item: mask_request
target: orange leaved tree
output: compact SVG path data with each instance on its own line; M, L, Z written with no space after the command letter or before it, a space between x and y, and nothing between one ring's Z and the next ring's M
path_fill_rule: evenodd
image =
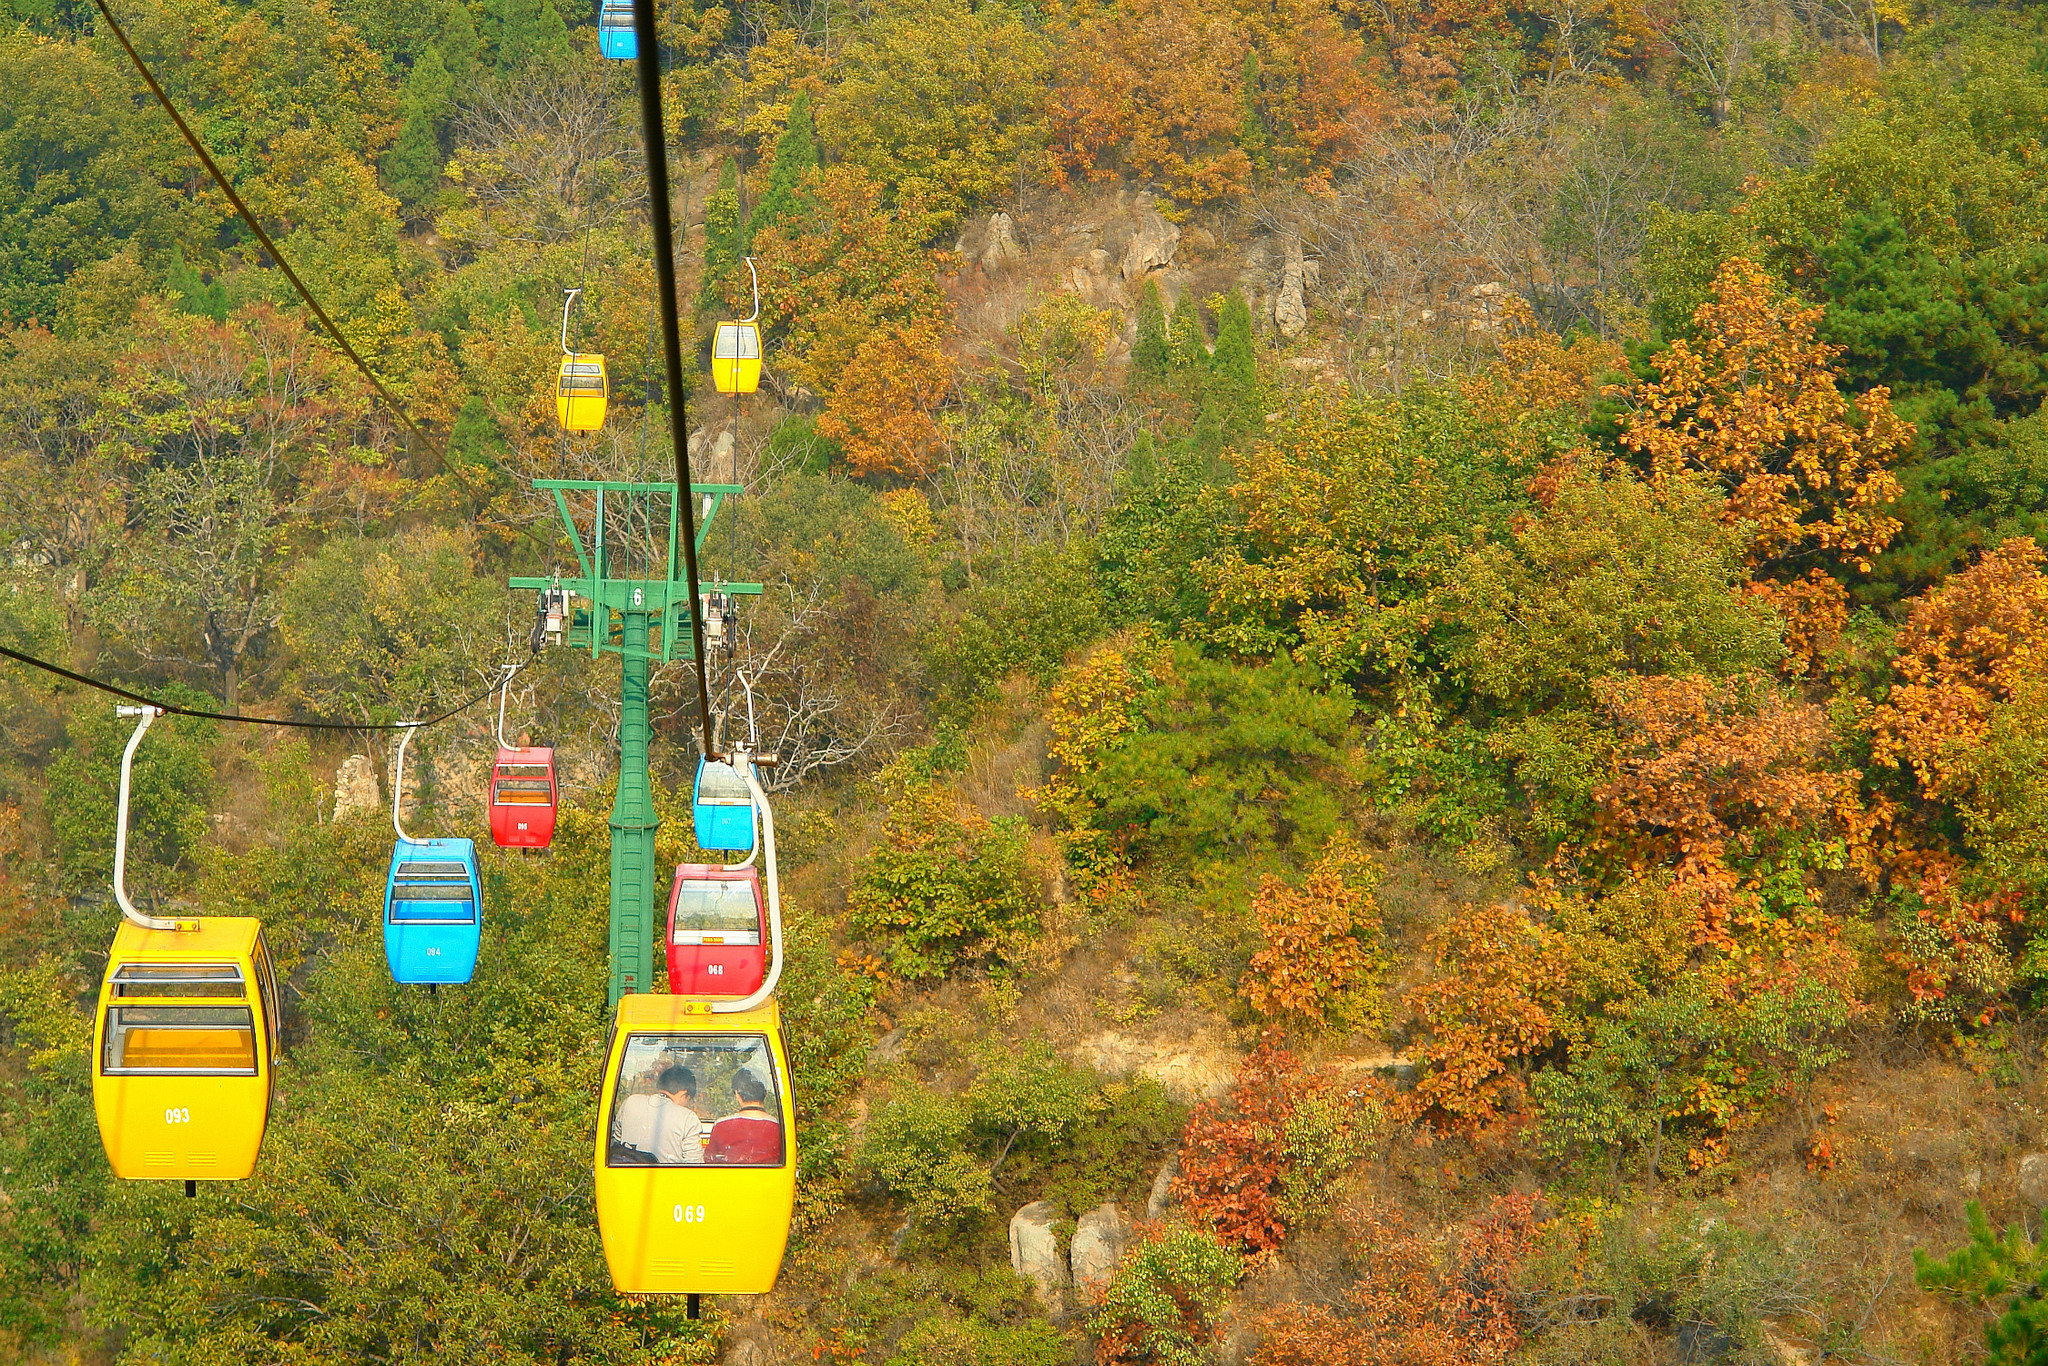
M1517 1064L1555 1043L1567 981L1568 949L1555 933L1517 905L1471 906L1446 919L1426 941L1436 969L1432 979L1406 996L1429 1032L1420 1050L1426 1072L1408 1096L1410 1110L1457 1132L1483 1129L1519 1105L1526 1086Z
M1702 938L1725 942L1736 906L1754 900L1745 875L1752 865L1814 836L1843 840L1848 852L1860 852L1868 830L1857 795L1858 771L1828 765L1832 730L1822 707L1790 700L1766 681L1752 677L1718 680L1692 675L1680 677L1620 677L1595 684L1599 705L1618 735L1612 779L1596 791L1603 829L1596 849L1635 871L1666 870L1675 889L1700 896Z
M908 324L891 325L861 342L842 374L817 424L819 432L843 444L851 473L859 477L884 473L915 479L929 473L944 446L944 436L935 415L952 388L952 363L941 347L938 323L920 318Z
M1913 426L1896 416L1882 385L1849 399L1840 392L1832 366L1839 350L1814 336L1822 310L1793 301L1756 263L1737 256L1720 267L1711 298L1694 312L1697 340L1680 338L1653 360L1658 375L1627 390L1636 408L1620 441L1647 457L1659 478L1683 470L1705 471L1729 491L1723 521L1751 527L1749 558L1762 594L1774 600L1788 619L1792 660L1805 663L1838 627L1842 613L1840 588L1817 571L1822 565L1866 574L1901 526L1888 510L1902 491L1888 465L1914 436Z
M1988 733L1994 704L2011 700L2029 672L2037 671L2048 640L2048 579L2039 571L2045 555L2031 538L2014 538L1985 554L1975 565L1950 577L1916 601L1898 639L1893 669L1899 680L1873 718L1874 754L1883 762L1908 762L1926 795L1951 794L1962 771Z
M1259 1014L1269 1017L1299 1016L1321 1026L1333 1009L1351 1021L1372 1011L1376 1003L1367 998L1378 972L1379 913L1372 889L1378 870L1347 836L1334 837L1299 890L1271 875L1264 876L1254 909L1265 946L1253 954L1239 989Z

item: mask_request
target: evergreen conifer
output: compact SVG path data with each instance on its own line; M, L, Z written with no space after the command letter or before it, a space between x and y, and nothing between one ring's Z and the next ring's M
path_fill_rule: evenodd
M704 262L697 311L701 315L716 315L722 312L727 302L727 291L739 262L745 253L746 243L740 219L737 175L733 162L727 160L717 188L706 204Z
M403 122L397 139L378 163L386 185L413 217L428 204L438 186L443 164L440 131L452 108L453 81L438 44L428 44L416 62L404 88L400 105Z
M1256 53L1247 51L1241 75L1240 100L1241 106L1239 144L1255 168L1262 171L1269 168L1267 156L1270 145L1270 138L1260 111L1258 102L1260 70Z
M1156 280L1148 279L1140 293L1136 313L1137 333L1132 352L1132 378L1138 382L1155 383L1164 379L1168 371L1171 355L1168 344L1166 314Z
M1205 407L1213 401L1216 418L1227 437L1243 427L1255 405L1258 384L1249 305L1241 293L1233 290L1221 303L1217 339L1210 361L1208 381L1204 388Z
M787 126L776 142L768 187L746 223L748 240L769 225L785 221L796 213L802 202L801 184L805 176L819 165L809 92L799 92L791 106Z

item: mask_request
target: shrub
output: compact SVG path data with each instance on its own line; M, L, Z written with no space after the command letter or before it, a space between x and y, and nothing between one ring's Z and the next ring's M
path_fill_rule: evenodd
M1152 1363L1158 1366L1205 1366L1207 1346L1216 1338L1215 1324L1226 1297L1241 1273L1240 1259L1208 1233L1173 1228L1145 1240L1128 1256L1107 1285L1092 1325L1099 1338L1097 1359L1101 1363Z
M1257 1012L1269 1017L1301 1016L1320 1026L1333 1009L1343 1023L1352 1024L1375 1013L1374 990L1378 973L1379 912L1372 890L1378 869L1346 836L1333 839L1299 891L1273 876L1264 877L1254 909L1265 946L1254 953L1239 988Z
M982 1159L968 1150L972 1140L972 1118L967 1106L959 1100L913 1088L890 1099L871 1117L860 1153L861 1166L903 1204L916 1224L943 1227L973 1215L992 1213L990 1172Z
M880 972L913 981L939 978L965 966L1001 968L1015 963L1039 931L1040 891L1028 858L1026 829L1015 817L993 821L963 809L956 795L908 762L898 761L878 779L893 801L884 823L884 843L861 863L850 898L850 928L881 949Z
M1325 1200L1331 1183L1357 1158L1386 1113L1377 1085L1343 1085L1329 1077L1307 1073L1270 1031L1241 1065L1228 1097L1196 1106L1182 1139L1174 1196L1225 1245L1255 1254L1277 1250L1290 1228Z
M1410 1231L1399 1219L1370 1209L1347 1221L1346 1243L1361 1272L1337 1307L1288 1302L1267 1315L1255 1366L1485 1366L1506 1361L1521 1344L1521 1311L1516 1281L1537 1233L1533 1196L1498 1196L1480 1216L1435 1241Z

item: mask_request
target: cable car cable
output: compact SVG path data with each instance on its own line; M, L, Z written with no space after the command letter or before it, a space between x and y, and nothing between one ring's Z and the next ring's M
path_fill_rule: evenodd
M208 173L302 299L337 344L383 398L391 410L416 438L433 444L312 295L272 239L251 212L163 90L103 0L93 1L146 84Z
M678 297L657 31L652 0L635 0L634 9L642 131L648 167L651 220L676 476L677 497L680 502L689 610L704 752L712 755L711 711L705 667L695 523L695 498L690 481L687 438L687 398L683 380L678 315Z
M106 0L94 0L96 7L153 95L174 123L186 143L299 296L359 372L370 382L392 413L439 460L443 468L470 499L479 499L479 493L449 459L445 441L437 442L424 431L361 356L314 297L202 144L151 72L108 7ZM523 528L520 534L535 540L533 531Z
M157 713L236 723L299 729L368 731L395 731L429 727L449 718L496 694L501 685L495 681L488 689L423 721L391 723L316 721L269 718L184 707L156 699L1 645L1 656L131 702L155 709ZM526 668L529 661L516 666L514 672Z

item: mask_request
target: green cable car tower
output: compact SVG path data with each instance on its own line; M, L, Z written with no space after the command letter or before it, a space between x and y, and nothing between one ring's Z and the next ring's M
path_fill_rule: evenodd
M649 775L649 677L652 661L694 660L692 616L700 606L691 601L679 544L681 512L675 484L537 479L535 489L550 492L577 559L577 576L512 577L508 586L554 596L548 635L597 656L609 652L621 656L620 768L616 798L609 819L611 838L609 1003L615 1007L621 995L652 990L659 876L655 845L659 823ZM692 492L702 500L695 521L695 549L700 551L724 499L744 491L736 484L694 484ZM716 592L759 595L759 583L718 583Z

